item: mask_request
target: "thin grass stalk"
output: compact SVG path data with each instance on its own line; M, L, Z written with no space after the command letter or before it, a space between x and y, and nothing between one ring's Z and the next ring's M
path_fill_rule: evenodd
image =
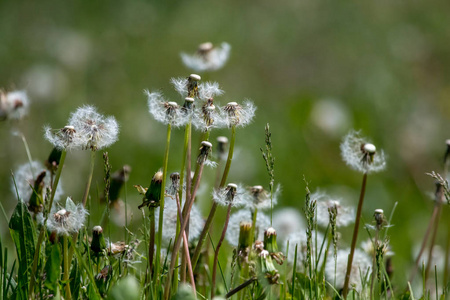
M149 210L150 226L149 244L148 255L149 253L148 261L149 273L151 274L147 277L150 279L153 273L153 263L155 248L155 208L150 206Z
M165 202L164 200L165 198L165 188L167 173L167 169L169 153L171 134L171 125L170 122L167 126L166 143L165 152L163 160L163 172L162 185L162 190L160 198L159 223L157 240L156 247L156 251L155 268L154 277L156 281L159 281L160 269L161 243L162 243L163 219L164 206Z
M64 261L63 266L63 279L65 286L65 299L71 300L71 294L69 280L69 270L70 266L68 258L68 238L65 234L63 237L63 257Z
M449 271L450 267L449 265L450 247L450 218L446 220L448 225L447 228L447 236L446 247L445 254L446 252L445 259L444 269L443 282L443 286L445 287L447 284L449 277Z
M346 299L348 294L349 283L352 266L353 259L356 246L357 239L359 230L359 226L361 217L362 210L367 180L367 173L364 173L359 200L356 217L351 246L351 250L348 259L347 268L344 285L343 290L343 298Z
M35 171L32 164L33 161L26 138L22 132L19 132L19 134L21 138L25 148L28 160L29 160L30 167L33 178L35 177Z
M61 155L59 164L54 180L51 193L50 200L48 208L48 213L47 213L43 224L41 228L36 246L31 273L29 288L29 298L32 298L34 293L35 276L37 269L39 259L40 247L42 243L45 236L46 223L53 204L54 198L56 191L60 178L65 160L66 155L67 151L63 150Z
M206 221L203 229L199 237L198 243L195 249L191 261L194 270L196 266L200 255L202 246L206 239L207 234L211 226L218 204L215 202L213 202L210 212ZM231 127L231 137L228 155L222 178L220 182L219 187L220 188L224 187L225 183L226 183L229 171L233 157L235 141L236 137L236 126Z
M185 216L189 216L190 211L193 205L196 193L198 189L201 177L203 171L204 163L201 163L200 166L199 171L196 182L195 181L193 192L190 198L186 202L184 206L182 215L183 215L183 219L181 222L180 232L185 231L187 223L188 218L184 217ZM182 236L179 234L173 247L171 261L168 271L166 280L164 288L164 299L169 299L170 293L170 289L173 272L175 265L175 258L180 248Z
M441 199L437 199L437 207L438 205L437 212L438 210L435 220L429 248L427 264L425 272L425 281L428 277L429 271L432 264L432 256L438 230L441 212Z
M226 218L223 230L220 238L215 250L214 258L213 263L212 284L211 295L211 299L213 299L214 298L215 288L216 275L218 262L218 257L220 249L221 246L225 237L225 236L229 221L232 207L232 203L229 203Z
M375 275L376 258L377 252L378 243L379 229L377 225L374 241L374 245L373 247L374 251L373 255L371 280L370 291L370 300L374 299L373 298L373 291Z

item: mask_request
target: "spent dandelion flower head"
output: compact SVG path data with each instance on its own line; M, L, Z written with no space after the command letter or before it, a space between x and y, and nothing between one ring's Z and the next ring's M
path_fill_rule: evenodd
M75 233L79 231L84 225L88 211L84 208L82 204L75 204L70 197L68 197L64 208L58 207L57 209L57 205L53 206L50 214L48 218L47 225L49 231L55 231L59 235L67 235Z
M197 83L201 80L201 76L196 74L191 74L187 77L183 78L184 77L171 78L170 82L173 86L175 90L180 96L184 98L186 97L195 98L195 97L199 98L199 83Z
M162 234L164 245L168 246L171 240L174 242L176 232L177 224L178 211L176 201L170 198L166 197L164 205L163 218L163 230ZM191 209L189 221L189 233L188 237L190 243L195 240L199 237L204 225L204 222L200 212L196 205L194 204ZM156 230L158 230L159 222L159 207L155 209L155 216Z
M370 257L363 251L359 249L356 249L354 255L351 271L349 285L356 290L361 293L363 286L363 282L361 281L366 281L371 269L372 261ZM325 269L325 273L326 277L329 282L333 282L336 274L336 286L337 290L343 288L345 280L345 276L347 268L348 257L350 249L344 250L338 250L337 254L336 265L336 273L335 272L335 262L334 258L329 258L326 263Z
M78 136L77 141L83 149L91 149L93 152L109 146L118 141L119 125L113 116L106 117L98 113L96 108L91 105L84 105L71 114L68 123L69 125L74 127Z
M77 150L82 148L83 141L81 141L81 137L76 130L74 126L68 125L60 129L55 130L46 125L44 128L44 135L45 139L51 143L55 147L59 150Z
M231 51L231 47L228 43L224 42L219 46L215 47L211 42L207 42L199 45L199 46L195 54L188 54L183 52L180 54L183 64L188 68L198 72L209 71L214 71L220 69L224 66L228 59Z
M26 90L17 90L9 92L5 92L0 89L0 119L14 119L18 120L22 118L27 115L29 107L29 99Z
M210 98L205 102L204 102L202 106L196 108L193 120L192 118L192 123L196 129L205 132L213 128L218 128L223 126L222 122L219 122L220 118L220 115L214 104L214 98Z
M349 206L342 205L340 200L335 199L331 198L328 194L321 192L316 192L311 195L311 199L316 201L317 205L317 224L323 227L327 227L329 223L329 208L336 208L336 227L344 227L354 222L355 218L355 211L353 207Z
M240 223L245 222L252 224L253 223L252 216L252 212L246 209L242 209L232 214L229 221L228 228L226 234L226 238L230 245L237 246L239 242ZM258 213L257 216L255 229L255 233L257 233L257 239L262 241L264 236L264 232L270 225L270 218L266 215L262 213Z
M396 254L392 251L392 250L388 240L384 241L378 240L377 241L376 247L374 247L374 241L369 238L368 239L362 242L361 243L361 249L367 254L372 257L372 256L376 254L375 251L376 248L381 247L384 256L389 257L390 257Z
M51 188L51 173L38 161L33 161L30 163L28 162L21 165L16 169L14 173L15 183L11 180L11 190L14 195L16 194L16 185L17 187L17 191L20 197L25 204L29 205L30 198L31 198L34 192L33 189L35 185L35 182L40 175L41 174L45 174L42 179L43 186L42 190L44 191ZM64 192L61 182L60 182L55 193L54 198L55 202L59 201Z
M365 138L361 136L360 132L351 130L344 138L340 146L342 158L350 168L363 173L369 173L378 172L384 170L386 166L386 161L384 151L377 151L375 145Z
M261 185L254 185L256 186L250 187L245 199L245 206L254 212L255 209L262 210L266 210L277 204L279 195L281 194L281 186L278 184L274 192L273 191L272 200L271 197L270 192L266 191Z
M162 93L158 92L151 92L146 89L145 93L147 97L147 101L150 114L154 117L155 120L161 123L166 125L170 124L175 127L180 127L186 123L186 114L183 114L179 105L175 102L169 101L164 99Z
M237 127L244 127L252 121L255 114L256 108L253 103L249 100L245 100L242 106L236 102L230 102L219 110L221 115L220 121L224 123L225 126L230 127L236 126Z
M245 203L246 189L240 184L229 183L226 187L214 190L212 194L213 198L213 201L222 206L227 206L231 204L233 208L234 207L242 207Z

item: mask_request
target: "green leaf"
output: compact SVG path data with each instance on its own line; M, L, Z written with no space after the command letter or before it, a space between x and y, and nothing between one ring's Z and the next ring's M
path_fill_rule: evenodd
M56 291L61 274L61 269L62 257L60 248L59 244L55 244L50 247L50 252L45 267L46 278L45 282L45 286L52 291Z
M36 232L32 218L27 207L23 202L19 202L12 215L9 224L11 236L15 244L16 248L19 265L18 276L18 284L19 288L23 293L19 291L18 294L27 298L27 288L36 245Z

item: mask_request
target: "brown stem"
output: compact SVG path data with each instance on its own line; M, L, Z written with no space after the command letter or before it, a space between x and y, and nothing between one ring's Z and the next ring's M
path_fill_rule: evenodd
M354 230L352 240L350 253L348 257L347 269L346 273L344 286L343 291L343 298L345 299L347 298L349 282L351 273L353 259L356 246L357 239L359 230L359 226L361 217L362 210L367 180L367 173L364 173L363 178L361 190L359 200L356 217Z
M176 239L173 249L172 253L171 262L168 271L164 291L164 299L169 299L170 294L170 290L172 275L175 265L176 259L175 259L181 245L182 235L179 235ZM187 216L190 212L191 208L192 208L196 193L198 189L202 173L204 164L201 162L197 178L196 179L192 195L186 202L183 211L182 216ZM188 218L184 217L181 223L180 232L184 232L186 228Z
M226 232L228 225L229 222L232 205L232 203L230 203L228 207L226 218L223 230L215 251L213 263L212 284L211 295L211 299L215 298L214 297L215 286L216 276L218 261L218 257L219 251L225 237Z
M433 250L436 238L437 232L439 225L441 206L441 199L437 199L436 205L437 209L437 213L434 224L433 229L429 250L427 264L425 274L425 281L427 280L430 268L432 264L432 258Z
M375 270L377 250L377 249L379 230L377 225L375 239L374 238L373 252L374 250L373 257L372 272L371 277L370 296L370 300L374 299L373 298L373 290L375 275Z
M251 278L235 288L227 293L225 296L227 298L229 298L243 289L248 286L255 281L257 280L255 279L257 278L253 277Z

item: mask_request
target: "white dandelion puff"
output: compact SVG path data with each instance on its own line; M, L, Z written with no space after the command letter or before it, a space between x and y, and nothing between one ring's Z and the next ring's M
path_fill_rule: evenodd
M366 282L370 273L372 262L371 258L362 250L356 249L354 255L349 283L350 286L360 293L362 292L363 281ZM334 282L335 274L336 274L336 284L335 288L339 289L343 288L345 280L345 276L347 268L348 258L350 252L350 248L345 250L338 250L337 254L336 267L336 273L335 272L335 261L333 257L329 257L326 263L325 270L325 275L329 282Z
M245 201L245 206L249 209L253 211L256 209L261 210L265 210L269 209L277 204L279 195L281 194L281 186L278 184L274 192L273 191L272 200L271 197L270 192L265 190L261 185L257 185L250 188L248 193L246 194Z
M306 228L305 224L306 224L302 216L298 210L290 207L277 210L273 212L273 226L277 231L277 239L280 245L285 244L286 239L289 234L303 230Z
M252 121L255 114L256 108L251 100L245 100L242 106L235 102L230 102L225 106L220 109L220 114L221 116L220 121L224 123L228 127L232 127L234 126L239 127L243 127L247 125Z
M196 108L193 116L192 123L196 129L205 132L212 128L216 128L223 127L224 123L220 121L220 115L214 104L213 98L209 98L202 106Z
M245 199L247 191L241 184L235 184L229 183L226 188L215 189L212 194L213 198L213 201L222 206L227 206L231 204L233 208L234 207L240 207L245 205Z
M347 206L342 205L340 201L332 198L325 193L320 192L316 192L311 195L311 199L316 201L317 205L317 224L323 227L327 227L330 221L329 216L329 207L336 207L337 211L336 220L336 226L339 227L347 226L355 221L355 212L353 207Z
M106 117L98 113L96 107L89 105L84 105L76 110L69 119L68 124L74 127L79 138L76 140L83 149L90 149L94 151L110 146L118 140L119 126L114 117Z
M342 157L348 166L357 171L364 173L369 173L382 171L386 167L386 163L385 156L383 151L377 151L375 146L372 144L365 138L361 136L359 131L354 131L352 130L345 136L343 141L340 146L341 152Z
M199 84L191 79L190 78L195 74L192 74L191 77L185 78L180 77L171 79L171 83L179 95L184 98L189 97L196 97L201 100L206 101L211 98L225 94L224 91L219 87L219 83L215 82L203 82Z
M52 210L48 218L47 225L49 231L55 231L59 235L67 235L75 233L79 231L83 227L88 213L82 204L76 204L68 197L64 208L57 208L56 205L52 207Z
M162 233L164 246L168 246L171 240L174 242L176 231L177 225L177 221L178 213L176 201L170 198L166 198L165 201L163 215L163 231ZM201 214L199 210L196 205L193 205L190 213L189 224L189 234L188 236L189 242L196 240L199 236L203 228L204 224ZM156 230L158 230L159 222L159 207L155 209L155 216Z
M25 90L20 90L9 92L4 92L0 90L0 119L14 119L18 120L23 118L28 112L29 106L29 99L27 94Z
M185 115L182 114L180 108L176 102L172 102L165 100L160 92L153 92L145 91L147 98L149 111L156 121L167 125L170 124L175 127L182 126L185 122Z
M45 139L51 143L55 147L60 150L73 150L82 149L82 145L85 143L81 139L81 137L77 131L75 130L74 126L67 125L63 128L54 130L48 126L44 126L44 135Z
M196 53L191 55L184 53L180 54L182 61L187 68L200 72L205 71L214 71L220 69L224 66L228 59L231 51L231 47L228 43L224 42L218 47L214 47L212 43L207 42L207 43L200 44Z
M234 246L238 246L239 240L239 236L240 226L241 222L246 222L253 223L252 214L250 210L243 209L238 211L231 215L229 222L228 227L226 234L226 238L230 245ZM257 235L257 239L262 241L264 236L264 232L270 225L270 218L262 213L258 213L257 215L255 232Z
M293 265L295 257L295 249L297 246L297 270L304 270L304 268L307 263L307 247L308 249L306 231L299 231L291 233L287 236L286 241L283 245L283 249L284 253L287 253L287 259L290 264ZM315 252L320 250L320 247L324 238L323 234L317 231L317 244L318 242L317 248L314 242L316 234L313 230L312 235L313 239L311 247L311 253L315 253ZM289 248L286 252L287 245L287 241L289 241ZM323 258L323 255L320 257Z
M31 197L34 192L32 188L34 186L34 182L39 174L45 171L45 175L43 179L44 185L43 189L44 193L49 187L51 190L51 173L38 161L33 161L30 163L26 163L21 165L16 169L14 173L15 183L11 182L11 190L13 194L16 194L16 185L17 187L17 191L20 197L24 203L28 205ZM64 193L62 185L60 180L54 196L54 200L55 202L59 201L63 193Z

